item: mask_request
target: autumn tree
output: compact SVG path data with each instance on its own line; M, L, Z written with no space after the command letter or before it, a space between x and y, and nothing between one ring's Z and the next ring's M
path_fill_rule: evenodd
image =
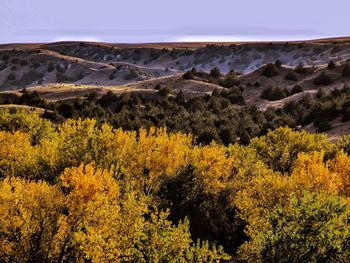
M294 131L289 128L282 127L273 131L269 131L266 136L261 136L263 137L253 139L251 144L256 150L259 157L271 168L277 171L290 173L294 162L299 152L310 152L323 150L329 153L332 149L332 145L323 134L310 134L304 131Z
M252 241L259 244L253 254L248 254L246 258L250 261L260 262L341 262L346 261L349 256L349 249L348 244L350 236L348 219L349 215L349 208L346 203L346 200L340 197L321 194L314 194L306 192L300 197L293 195L289 204L285 207L279 206L268 214L268 223L269 227L265 231L257 232Z

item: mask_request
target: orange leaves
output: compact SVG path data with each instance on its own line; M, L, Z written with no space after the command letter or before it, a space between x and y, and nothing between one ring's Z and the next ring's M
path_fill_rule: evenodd
M116 198L119 193L118 184L114 181L109 173L95 168L91 165L82 165L77 168L67 168L60 177L62 187L68 191L68 199L72 199L75 203L78 202L87 203L91 201L96 201L97 197L102 194L106 195L111 198Z
M336 173L338 178L340 178L341 182L339 186L339 190L340 194L345 196L348 197L350 196L350 157L342 151L341 151L336 154L334 160L329 161L329 165L332 172Z

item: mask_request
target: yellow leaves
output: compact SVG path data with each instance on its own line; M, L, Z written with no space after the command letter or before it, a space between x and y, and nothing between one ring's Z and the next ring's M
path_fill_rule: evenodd
M33 111L25 110L17 110L16 114L11 114L8 109L0 109L0 129L6 131L14 132L15 131L19 131L29 133L32 144L38 144L42 139L47 138L51 136L53 132L53 128L51 122L47 120L40 118L39 114L38 114Z
M0 184L0 258L5 261L11 262L16 261L35 261L35 259L46 258L52 259L60 252L54 248L57 247L57 244L62 242L61 236L57 233L61 221L60 216L60 211L64 205L63 197L58 188L42 182L36 183L14 178L6 178Z
M129 173L139 179L145 187L146 195L157 189L163 177L171 177L177 174L187 164L189 151L192 147L192 137L180 133L168 134L166 129L157 129L151 128L148 133L145 129L140 129L138 138L130 159Z
M315 191L315 192L322 191L331 194L337 194L338 190L341 185L341 178L337 174L332 172L328 168L323 162L324 156L324 152L315 152L310 154L300 153L294 165L293 170L291 174L291 181L294 185L294 189L300 193L304 190Z
M65 199L65 204L66 210L65 220L70 229L65 238L73 244L78 244L75 249L79 249L80 256L85 258L90 259L94 262L105 262L114 261L122 255L125 256L131 254L132 240L138 236L137 228L141 226L142 220L142 215L145 211L145 204L140 201L138 202L132 195L128 195L122 198L119 192L119 187L118 183L109 172L98 169L91 165L82 165L76 168L67 168L60 177L62 189L66 194Z
M122 173L124 173L127 166L130 163L132 154L134 152L136 145L136 132L132 131L132 132L123 131L122 129L113 130L111 126L104 124L96 133L94 140L92 140L90 151L92 155L92 158L98 167L103 168L110 170L113 174L113 176L118 177Z
M117 197L119 193L118 184L114 181L109 173L102 170L96 169L91 165L81 165L77 168L67 168L60 177L61 184L63 188L67 190L69 193L67 197L75 202L89 203L89 201L96 200L99 195L107 193L108 197L115 198Z
M227 183L230 178L232 174L233 163L234 159L229 156L228 152L226 147L214 144L209 146L199 147L195 147L191 154L191 163L195 169L194 173L197 178L203 182L205 187L208 192L214 193L225 188L225 184Z
M282 127L273 131L269 131L267 135L259 138L253 139L251 144L256 150L258 155L268 166L276 171L285 172L290 173L294 160L297 158L298 153L305 152L321 151L322 150L326 152L331 151L333 147L324 134L310 134L304 131L296 132L289 128Z
M342 151L341 151L336 154L334 160L329 161L330 170L335 173L336 173L338 177L340 177L341 182L339 186L339 188L340 194L349 197L350 195L350 157Z
M239 192L234 200L234 202L240 213L242 219L249 223L246 229L246 231L249 236L258 229L260 230L268 227L265 223L267 213L283 202L287 202L293 190L288 178L276 173L271 173L266 175L253 178L246 186L246 187Z
M178 262L184 259L186 253L192 241L190 235L189 228L189 224L187 220L184 223L180 222L178 226L173 225L167 218L170 212L156 212L151 214L149 221L145 222L143 234L136 245L142 248L141 252L138 256L139 258L139 262Z
M63 155L59 159L59 166L63 171L63 167L73 166L77 166L83 163L87 163L91 162L90 150L91 146L91 141L93 140L96 129L96 121L91 119L82 120L80 119L78 120L68 120L63 124L59 127L57 140L58 144L57 154Z
M18 175L24 177L29 177L33 174L26 174L30 169L34 169L35 164L35 160L37 152L35 147L30 144L30 138L27 134L19 132L9 133L11 132L4 132L0 131L0 176L13 175Z
M169 133L165 128L134 131L115 129L106 124L98 126L94 120L68 120L49 136L45 135L34 145L31 132L0 132L0 174L7 179L0 181L0 257L8 261L22 259L39 262L42 257L52 261L68 261L75 257L80 262L88 261L97 262L123 261L142 262L212 262L226 257L221 250L211 249L207 243L191 246L191 242L188 221L175 225L167 219L169 212L158 212L157 208L171 206L174 210L171 218L182 218L188 214L193 218L203 220L209 227L197 232L213 230L208 236L218 236L227 235L224 242L234 240L242 219L247 225L245 232L252 239L263 233L270 233L272 226L268 216L279 207L288 217L292 210L291 196L299 198L307 191L328 196L339 195L350 196L350 158L343 152L337 153L333 159L325 162L332 147L323 136L291 131L287 128L281 128L253 141L251 146L232 145L228 147L220 145L194 146L192 136L180 133ZM257 242L247 243L241 247L241 253L252 253L261 251L259 237ZM194 230L204 224L195 221ZM36 182L20 179L16 177L37 180ZM37 179L43 179L55 185L42 182ZM235 216L241 216L236 222Z
M66 205L69 215L68 219L73 222L81 222L83 225L85 220L93 220L92 214L97 215L97 214L105 219L109 216L113 216L106 210L100 210L106 205L113 205L116 214L119 210L117 205L119 193L119 186L109 173L95 168L91 165L82 165L76 168L67 168L60 177L60 181L64 192L67 192L66 199ZM78 224L73 227L77 228L80 225Z
M261 233L267 233L271 227L268 221L268 216L278 207L282 207L285 211L289 211L291 196L301 197L305 192L320 193L327 196L336 196L343 193L348 194L349 184L350 158L342 152L338 153L334 159L328 163L324 163L324 152L314 152L310 153L300 153L294 163L290 176L272 172L261 176L255 176L247 183L245 188L241 189L234 200L234 202L240 213L241 218L245 220L248 224L245 230L247 235L254 240L258 240ZM259 243L253 242L246 242L240 249L241 255L249 254L253 254L257 251L260 251Z

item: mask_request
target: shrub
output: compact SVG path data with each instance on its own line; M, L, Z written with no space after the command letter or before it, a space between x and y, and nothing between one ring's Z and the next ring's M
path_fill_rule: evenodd
M345 64L343 68L342 75L344 77L350 77L350 66L347 62L347 64Z
M172 90L170 88L166 87L161 87L158 92L160 95L166 97L172 93Z
M73 115L73 108L70 104L66 103L63 103L59 105L58 110L59 114L67 118L71 118Z
M7 68L7 65L6 64L2 64L1 66L0 64L0 71L1 71Z
M2 59L3 61L7 61L9 59L9 55L5 54L7 55L3 55Z
M134 70L131 70L129 73L124 76L124 80L127 80L125 81L136 79L138 77L138 73Z
M263 70L261 74L261 75L269 78L277 76L279 73L277 67L273 64L268 64Z
M184 72L183 79L187 80L194 79L194 73L193 75L192 71L187 71L185 74Z
M284 78L286 80L294 81L298 81L298 79L295 73L291 72L290 72L286 74Z
M221 73L219 69L217 67L213 68L210 72L210 75L213 77L217 78L221 77Z
M238 85L239 82L233 77L228 77L224 79L225 80L220 81L220 85L226 88L230 88L236 85Z
M297 67L296 67L294 71L297 73L301 74L305 74L309 72L308 71L307 68L305 68L303 63L301 62L300 62Z
M288 91L279 87L273 87L269 86L269 87L263 90L261 96L261 98L266 99L271 101L278 100L282 99L288 96Z
M331 59L327 67L329 69L334 69L336 66L335 62L332 60Z
M327 195L321 192L320 193L304 191L300 197L295 194L291 194L289 206L276 205L275 209L267 213L267 219L265 224L269 226L259 231L255 230L252 240L246 250L242 253L249 262L345 262L348 257L348 223L345 218L349 217L349 211L344 198L337 196ZM255 260L260 257L262 260Z
M282 65L282 64L281 60L277 59L275 62L275 66L277 67L281 67Z
M290 95L292 95L303 92L303 88L299 85L295 85L292 89L290 93Z
M10 73L7 78L9 81L13 81L17 78L16 77L15 73Z
M33 68L37 68L40 67L40 62L36 61L32 61L32 66Z
M51 62L50 62L48 66L47 70L49 73L53 71L55 68L54 64Z
M26 60L21 60L20 63L21 66L25 66L29 64L28 63Z
M320 133L324 132L329 131L332 127L329 121L325 119L324 119L320 121L317 128L317 132L321 132Z
M313 82L315 85L324 86L332 84L333 82L332 78L324 72L323 72L315 78Z

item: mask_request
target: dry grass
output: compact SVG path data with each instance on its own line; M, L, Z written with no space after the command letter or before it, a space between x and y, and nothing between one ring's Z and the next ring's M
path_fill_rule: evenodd
M49 84L45 85L37 86L26 89L32 92L36 91L41 97L49 101L54 101L61 100L70 99L78 97L83 97L92 92L95 92L99 94L104 94L110 91L116 94L119 94L131 92L154 92L153 90L137 89L138 88L133 89L129 87L125 86L94 86L74 84Z
M0 105L0 109L4 109L4 108L12 110L12 109L19 110L17 109L26 110L30 110L35 112L39 114L43 114L45 111L45 109L36 107L29 106L25 105L9 104L3 104L5 105Z

